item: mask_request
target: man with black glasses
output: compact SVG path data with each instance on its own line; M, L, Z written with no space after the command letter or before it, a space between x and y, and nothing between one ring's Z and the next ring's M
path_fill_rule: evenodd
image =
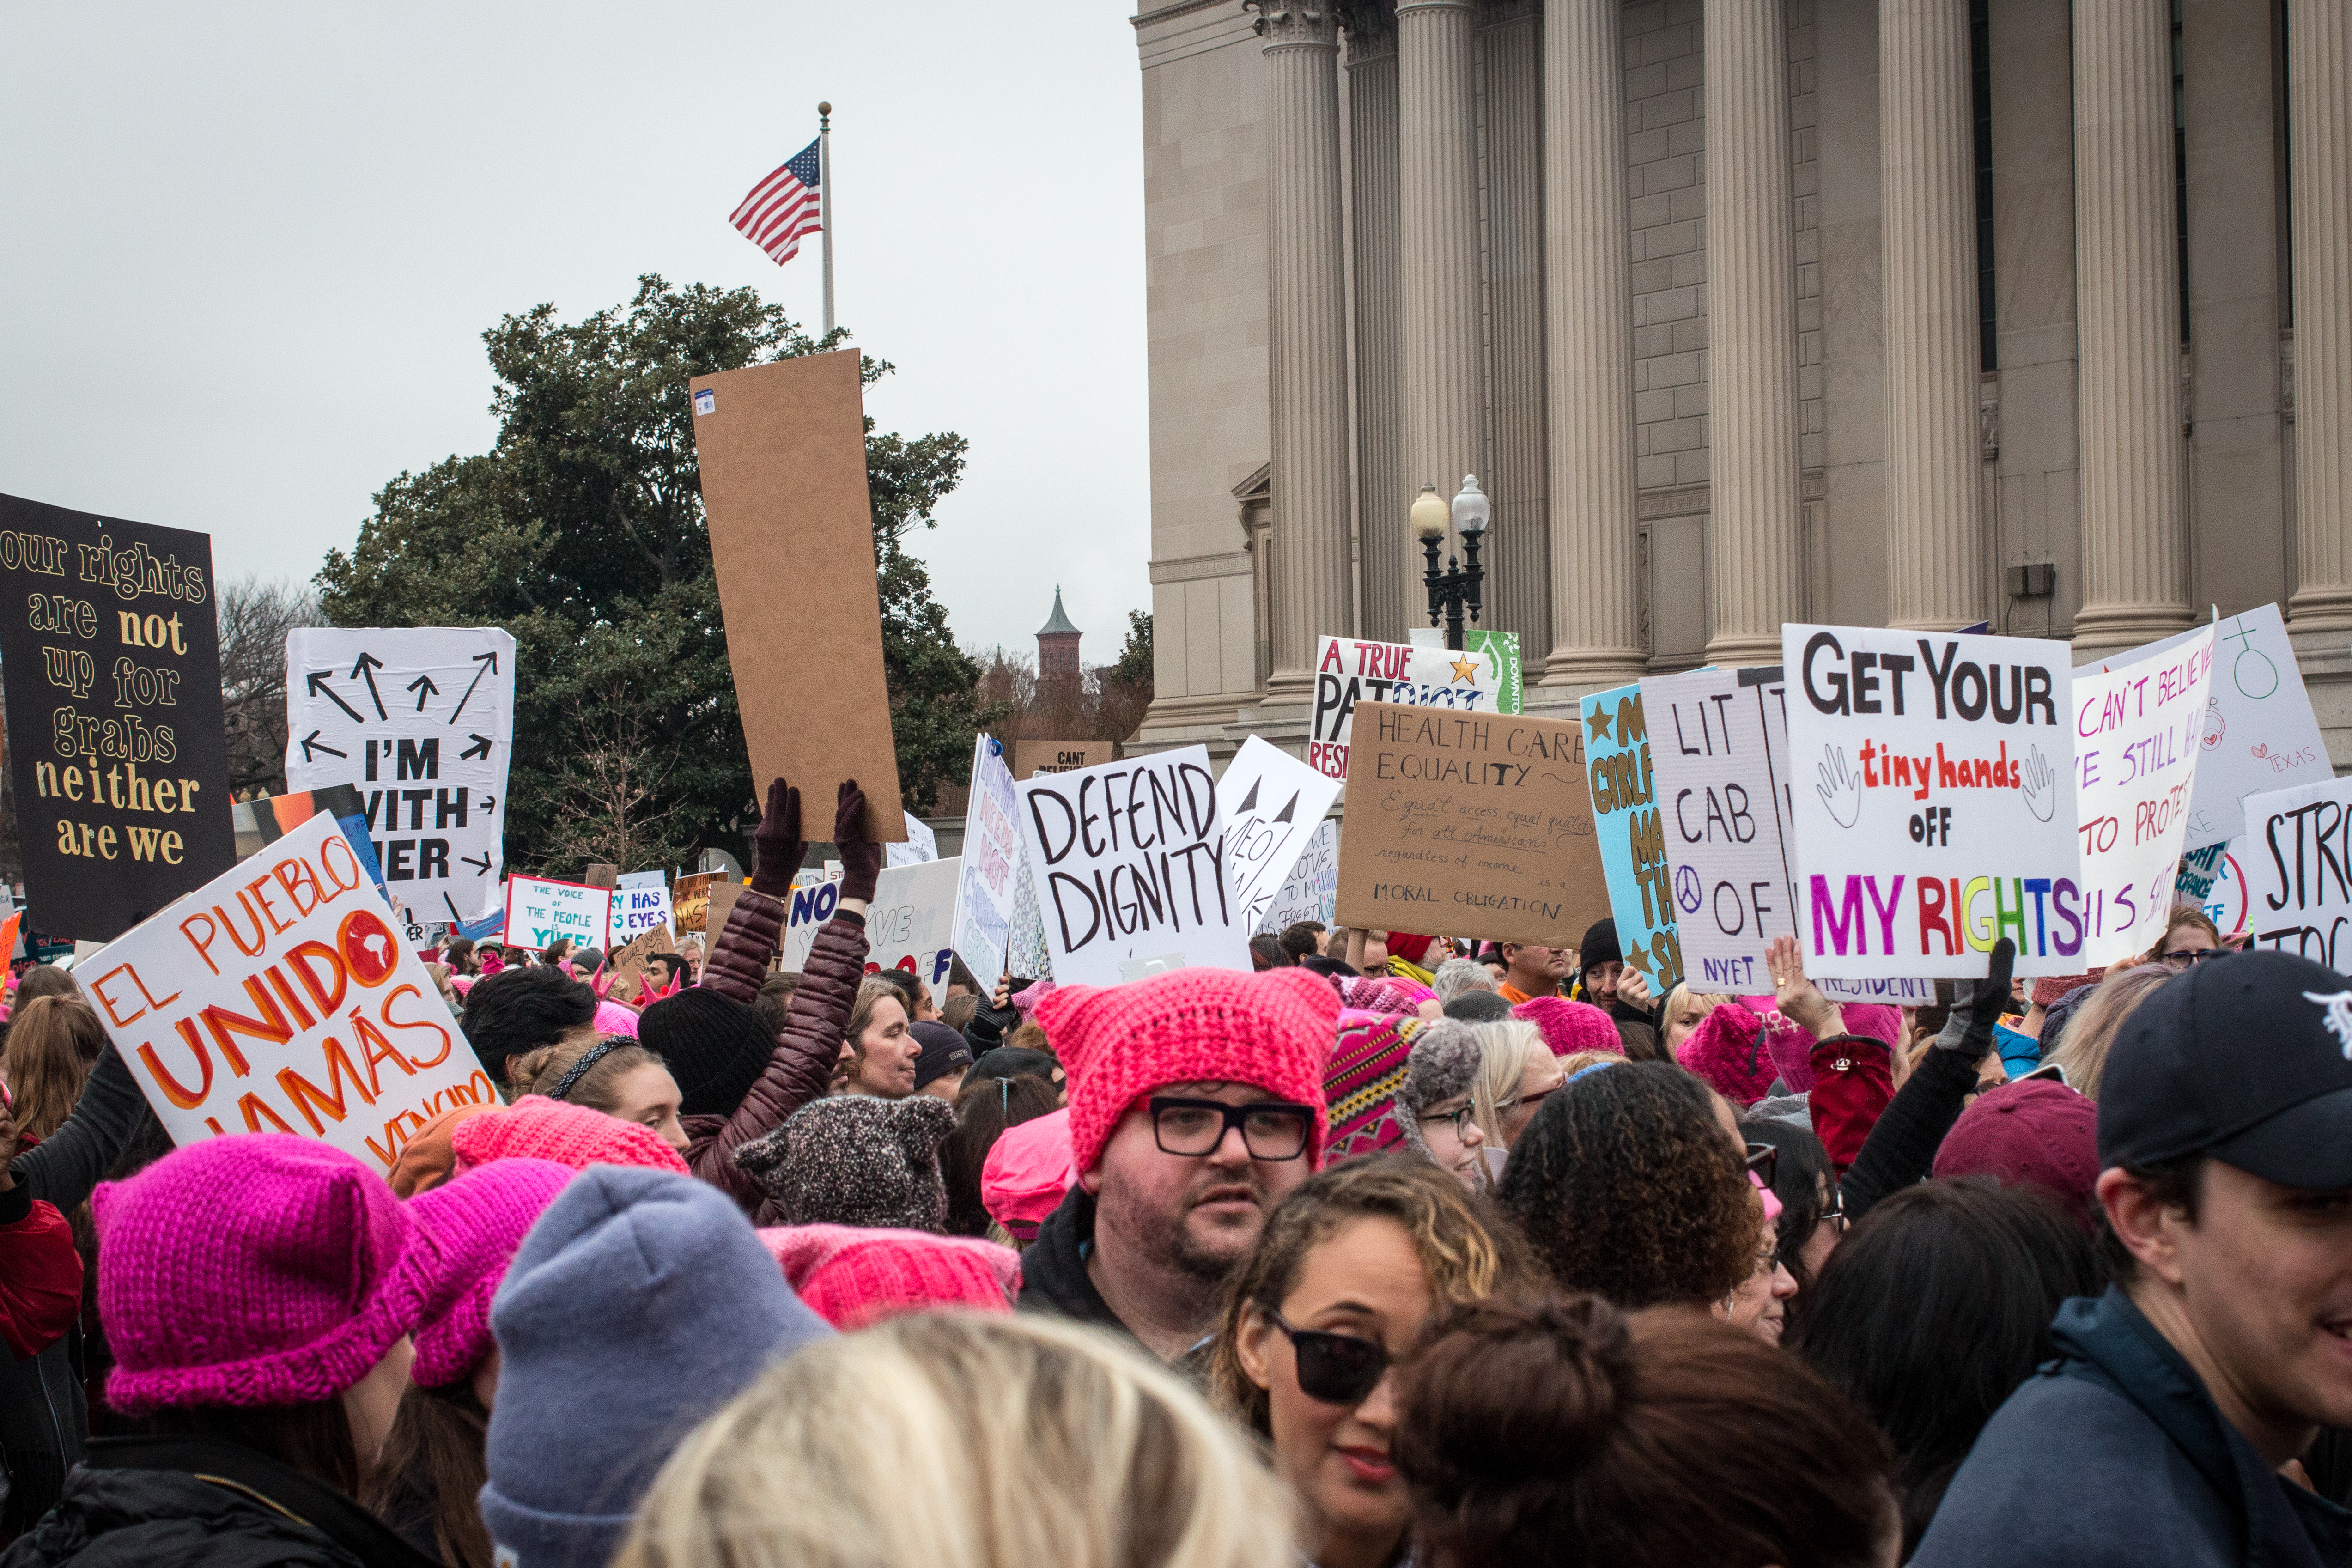
M1212 1333L1226 1278L1249 1256L1270 1209L1318 1167L1328 1125L1322 1080L1335 1035L1339 998L1323 976L1294 968L1253 974L1215 969L1190 969L1120 987L1063 986L1047 993L1034 1014L1068 1072L1069 1126L1076 1183L1024 1256L1023 1310L1045 1310L1127 1331L1163 1361L1186 1360Z

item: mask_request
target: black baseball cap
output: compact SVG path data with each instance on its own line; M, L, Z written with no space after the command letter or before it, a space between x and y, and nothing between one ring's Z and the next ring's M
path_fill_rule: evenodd
M2127 1016L2100 1073L2097 1143L2101 1167L2149 1164L2201 1153L2281 1185L2318 1191L2352 1187L2352 978L2297 955L2265 950L2202 963L2158 986Z

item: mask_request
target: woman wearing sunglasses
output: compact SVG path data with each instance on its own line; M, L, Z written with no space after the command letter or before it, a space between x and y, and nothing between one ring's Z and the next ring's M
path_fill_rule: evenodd
M1254 1254L1232 1283L1211 1360L1212 1392L1271 1446L1275 1467L1304 1505L1302 1548L1313 1568L1384 1568L1405 1556L1409 1502L1391 1454L1398 1422L1395 1369L1433 1312L1502 1292L1525 1292L1532 1278L1520 1243L1493 1211L1433 1164L1389 1155L1328 1169L1299 1186L1271 1215Z

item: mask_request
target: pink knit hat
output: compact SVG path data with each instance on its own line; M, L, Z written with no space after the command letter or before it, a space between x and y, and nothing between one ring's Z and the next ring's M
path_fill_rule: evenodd
M976 1238L941 1237L921 1232L830 1225L762 1228L759 1233L801 1300L839 1331L846 1332L905 1313L949 1307L1008 1315L1020 1287L1020 1257L1010 1248Z
M582 1107L535 1095L523 1097L508 1109L464 1121L451 1133L458 1173L499 1159L524 1157L546 1160L577 1170L597 1163L656 1169L691 1174L682 1157L648 1128Z
M1058 1207L1076 1180L1069 1134L1070 1111L1066 1107L1007 1129L992 1144L984 1161L981 1184L983 1208L1007 1232L1025 1241L1034 1238L1044 1220Z
M1067 1070L1071 1138L1076 1170L1091 1171L1117 1124L1139 1099L1170 1083L1220 1081L1255 1086L1283 1100L1312 1105L1315 1116L1307 1153L1310 1165L1318 1164L1327 1125L1321 1079L1333 1042L1339 999L1323 976L1294 967L1256 974L1202 966L1115 987L1059 985L1036 1006L1036 1016Z
M1607 1013L1596 1005L1553 995L1534 997L1511 1008L1515 1017L1536 1025L1555 1058L1590 1049L1623 1055L1622 1036Z
M465 1380L493 1348L488 1319L491 1300L522 1237L575 1173L566 1165L534 1158L498 1159L417 1195L410 1205L411 1215L437 1245L426 1285L425 1310L415 1333L415 1358L410 1380L421 1387L440 1387Z
M360 1381L418 1321L423 1308L422 1279L435 1247L383 1181L349 1154L315 1140L283 1134L236 1134L181 1148L126 1181L99 1185L91 1198L100 1241L100 1307L117 1363L107 1382L107 1400L128 1414L193 1405L280 1405L325 1402Z
M1763 1020L1735 999L1718 1005L1674 1051L1678 1064L1710 1085L1743 1110L1763 1097L1779 1070L1769 1047L1770 1031Z

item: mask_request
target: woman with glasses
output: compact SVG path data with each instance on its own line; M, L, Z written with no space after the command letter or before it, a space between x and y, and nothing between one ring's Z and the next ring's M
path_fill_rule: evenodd
M1517 1142L1546 1098L1567 1082L1568 1071L1561 1058L1554 1056L1535 1024L1513 1018L1475 1026L1481 1042L1480 1064L1473 1092L1475 1119L1484 1133L1488 1161L1498 1175L1502 1158Z
M1777 1225L1777 1258L1796 1284L1798 1308L1845 1230L1843 1194L1832 1177L1826 1148L1811 1130L1784 1120L1753 1116L1741 1122L1742 1139L1749 1146L1768 1145L1775 1151L1774 1172L1768 1183L1782 1208Z
M1299 1499L1305 1516L1301 1543L1313 1568L1383 1568L1406 1557L1409 1504L1391 1452L1400 1418L1395 1394L1398 1367L1433 1313L1498 1293L1523 1294L1534 1282L1518 1239L1489 1207L1429 1163L1391 1155L1339 1165L1307 1181L1274 1210L1253 1254L1233 1281L1212 1354L1210 1375L1213 1395L1270 1445L1276 1469Z

